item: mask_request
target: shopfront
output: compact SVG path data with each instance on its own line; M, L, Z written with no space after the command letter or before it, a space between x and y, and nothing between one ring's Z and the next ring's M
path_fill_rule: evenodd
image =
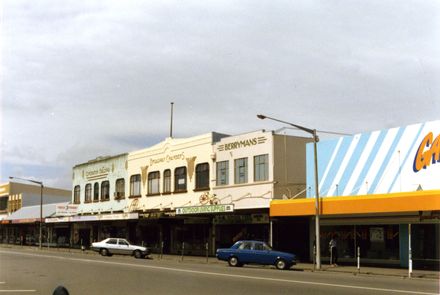
M411 253L414 267L425 268L439 268L440 181L440 121L429 122L350 136L318 142L318 161L320 232L321 257L324 262L329 259L328 241L333 237L337 238L340 261L353 262L359 249L361 258L364 263L378 264L389 264L407 267ZM271 217L295 218L309 216L309 256L313 259L313 248L315 237L315 178L313 146L307 145L307 198L296 200L276 200L271 203Z

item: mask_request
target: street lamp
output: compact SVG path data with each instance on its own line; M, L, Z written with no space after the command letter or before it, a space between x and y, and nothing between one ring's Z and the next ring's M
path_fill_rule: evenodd
M318 270L321 269L320 248L320 223L319 218L320 220L319 207L319 194L318 173L317 150L317 143L319 140L316 129L312 129L281 120L260 114L256 116L260 119L268 119L279 122L289 125L306 132L313 136L314 149L314 153L315 187L315 226L316 260L316 266Z
M43 213L43 182L34 180L15 177L10 176L9 179L16 179L33 183L40 185L40 213L39 232L39 248L41 251L42 247L42 231Z

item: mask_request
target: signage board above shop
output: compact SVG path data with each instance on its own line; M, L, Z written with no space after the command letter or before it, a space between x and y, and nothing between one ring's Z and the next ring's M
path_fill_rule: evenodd
M225 204L223 205L210 205L198 206L180 207L176 208L176 215L195 214L201 214L220 213L233 212L234 210L234 205L232 204Z
M440 135L440 120L430 122L364 133L327 140L323 140L318 143L319 191L321 197L332 196L348 196L410 192L418 190L436 190L440 189ZM307 185L311 187L307 197L315 197L314 172L314 159L313 144L307 144Z

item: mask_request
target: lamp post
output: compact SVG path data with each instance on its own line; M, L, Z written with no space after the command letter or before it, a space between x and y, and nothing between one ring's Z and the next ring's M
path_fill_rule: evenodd
M39 248L41 251L42 247L42 231L43 213L43 186L44 188L43 182L34 180L15 177L10 176L9 179L16 179L33 183L40 185L40 213L39 232Z
M320 229L319 198L319 194L318 173L317 150L317 143L319 140L316 129L312 129L281 120L263 115L258 113L257 117L260 119L268 119L289 125L306 132L313 136L314 151L314 159L315 193L315 226L316 260L316 267L318 270L321 269L320 248Z

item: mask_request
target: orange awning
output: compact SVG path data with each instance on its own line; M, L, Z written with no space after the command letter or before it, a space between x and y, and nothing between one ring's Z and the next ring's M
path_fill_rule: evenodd
M433 211L440 210L440 190L432 190L430 191L422 191L399 193L368 195L351 196L345 197L325 197L320 199L320 215L351 214L391 213L411 212L418 211ZM315 198L309 198L307 199L283 200L272 200L270 207L270 217L283 216L308 216L315 215Z

